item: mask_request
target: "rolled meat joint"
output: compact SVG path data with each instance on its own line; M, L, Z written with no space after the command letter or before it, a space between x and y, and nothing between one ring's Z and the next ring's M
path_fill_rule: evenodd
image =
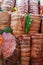
M42 44L42 65L43 65L43 44ZM42 39L43 40L43 39ZM42 41L43 42L43 41Z
M18 10L18 12L22 13L23 14L28 13L28 0L16 0L16 6Z
M31 54L31 59L32 57L31 61L32 65L37 64L38 65L42 65L42 37L43 39L42 34L35 34L33 35L32 36L32 41Z
M20 61L21 65L29 65L30 63L30 37L27 36L27 35L23 35L20 37L19 38L21 50L21 60L20 58L21 62Z
M4 40L3 45L2 43L2 48L1 48L4 59L7 60L7 61L12 63L12 64L18 61L19 59L19 47L16 41L14 36L12 34L8 33L6 33L4 32L2 36L3 36ZM8 65L9 65L9 64L8 63Z
M42 65L43 65L43 37L42 39Z
M11 17L9 13L7 12L0 12L0 23L6 23L10 21L10 17Z
M15 4L15 0L4 0L2 5L1 8L2 10L7 11L11 11Z
M38 0L29 0L30 8L30 13L33 14L38 14Z
M13 12L11 16L11 28L13 29L13 33L15 37L19 37L20 36L24 33L25 27L25 18L24 14L19 13L17 12Z
M2 29L2 31L5 27L9 27L10 25L10 21L11 15L7 12L0 12L0 29Z
M40 15L36 14L38 15L31 14L31 18L33 21L30 27L30 29L29 33L38 33L40 29L41 18Z
M32 52L32 57L38 58L39 56L39 59L41 55L40 55L42 51L42 47L41 49L42 45L42 34L34 34L32 37L32 50L31 48ZM34 53L34 54L33 55L33 53Z

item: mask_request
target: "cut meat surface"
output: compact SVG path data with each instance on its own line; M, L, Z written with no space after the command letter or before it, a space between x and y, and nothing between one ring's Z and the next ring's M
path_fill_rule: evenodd
M14 51L16 47L16 43L15 38L12 34L8 33L5 33L4 31L3 35L4 41L2 45L2 49L1 47L4 58L7 58L11 56Z

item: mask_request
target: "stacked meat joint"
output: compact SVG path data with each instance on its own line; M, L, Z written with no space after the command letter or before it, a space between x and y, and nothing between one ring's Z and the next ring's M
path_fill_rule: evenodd
M43 35L41 34L34 34L36 35L32 36L32 41L31 54L31 65L43 65L42 62L42 40L43 36L42 38Z
M23 14L28 13L28 0L16 0L16 7L18 8L18 12L19 12Z
M38 0L29 0L30 7L30 11L28 11L32 14L38 14Z
M20 61L21 63L19 64L24 65L30 65L30 37L27 36L27 35L23 35L19 38L20 42L21 52L21 57Z
M40 29L40 23L41 19L39 15L35 15L31 14L31 19L33 20L31 26L30 25L30 29L29 33L38 33Z
M22 35L23 33L24 35L25 23L25 19L24 14L19 13L17 12L13 12L11 16L11 28L13 29L13 33L15 37L18 37Z
M4 0L2 6L1 4L1 9L5 11L12 11L13 6L14 8L15 0Z
M10 26L10 21L11 15L7 12L0 12L0 29L3 30L5 30L3 29Z

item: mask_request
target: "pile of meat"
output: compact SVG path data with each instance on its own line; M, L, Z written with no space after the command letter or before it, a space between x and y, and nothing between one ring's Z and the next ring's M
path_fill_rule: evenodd
M16 41L15 37L11 34L9 33L5 33L5 31L2 35L4 40L2 46L1 47L1 51L5 60L7 60L7 62L10 62L6 64L9 65L14 63L18 61L20 55L19 54L20 50L19 52L19 46Z
M21 49L21 53L20 64L23 65L43 65L43 60L42 62L43 58L43 34L37 34L39 33L35 34L31 34L33 35L30 37L26 35L22 35L19 39L20 43L19 41Z

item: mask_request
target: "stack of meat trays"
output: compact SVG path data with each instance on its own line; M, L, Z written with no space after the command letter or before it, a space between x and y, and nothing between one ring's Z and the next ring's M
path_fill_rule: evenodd
M31 19L33 19L33 21L31 25L29 33L38 33L40 28L40 22L41 20L40 15L37 15L31 14Z
M42 20L41 29L41 33L43 33L43 18Z
M24 65L29 65L30 59L30 37L26 36L28 35L23 35L19 38L20 42L21 52L21 60L20 58L21 63L19 64Z
M32 36L32 41L31 54L31 65L43 65L42 62L42 34L36 34Z
M0 12L0 29L3 30L5 28L10 26L10 17L11 15L7 12Z

